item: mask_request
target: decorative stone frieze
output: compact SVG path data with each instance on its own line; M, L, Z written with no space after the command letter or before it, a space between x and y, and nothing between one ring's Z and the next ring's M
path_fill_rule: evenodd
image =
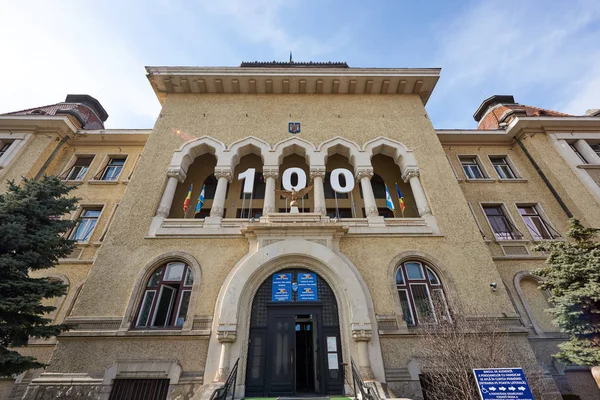
M402 180L406 183L408 183L411 178L416 177L418 178L420 174L418 167L414 166L408 166L410 167L406 167L406 168L402 174Z
M364 178L366 178L371 179L374 173L372 168L359 168L356 173L356 177L359 181Z
M314 180L316 176L317 177L324 178L326 174L326 172L325 168L316 168L310 170L310 178Z
M183 183L185 180L187 176L186 172L184 171L182 167L169 167L167 174L168 177L175 177L180 182L178 183Z
M217 179L224 178L228 180L228 182L232 182L233 175L231 170L227 168L215 168L215 170L214 174Z
M279 175L279 171L275 169L263 169L263 176L265 179L269 178L278 179Z
M370 324L360 325L353 324L352 329L352 336L355 341L358 342L366 341L367 342L371 340L372 336L372 330Z

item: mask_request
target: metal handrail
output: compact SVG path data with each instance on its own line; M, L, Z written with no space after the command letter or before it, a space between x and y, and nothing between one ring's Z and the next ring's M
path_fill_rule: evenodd
M359 371L354 362L351 358L351 367L353 380L354 398L356 400L358 400L357 391L357 385L360 392L363 400L377 400L377 396L372 393L371 388L367 387L363 381Z
M235 399L235 389L237 378L237 372L238 368L239 358L238 358L235 363L229 374L225 383L222 387L214 391L209 400L227 400L229 397L229 393L231 390L231 400Z

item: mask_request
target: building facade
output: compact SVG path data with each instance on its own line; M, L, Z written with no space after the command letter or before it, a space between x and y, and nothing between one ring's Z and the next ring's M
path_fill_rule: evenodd
M544 366L547 399L561 399L560 393L575 393L583 399L597 398L599 391L588 369L557 364L551 357L563 337L543 311L549 304L530 271L543 265L545 257L530 249L538 241L560 239L572 215L590 226L599 227L600 117L567 115L517 104L511 96L494 96L484 101L475 115L479 130L435 130L424 109L439 77L439 69L362 69L336 63L245 63L235 68L147 67L147 77L163 107L153 130L105 130L102 122L109 116L99 103L89 96L68 96L64 103L0 115L0 180L56 174L77 187L80 209L70 217L80 219L70 237L78 241L77 250L51 271L39 272L69 283L69 293L57 302L56 322L69 322L74 328L51 341L33 341L23 350L50 364L44 371L33 371L3 382L5 398L34 399L83 396L100 399L125 398L127 391L153 393L142 398L185 399L208 397L233 371L237 377L235 397L266 397L311 394L335 396L352 393L352 365L384 397L423 398L419 374L417 327L450 318L458 305L499 321L526 358ZM308 194L293 205L280 191L309 187Z

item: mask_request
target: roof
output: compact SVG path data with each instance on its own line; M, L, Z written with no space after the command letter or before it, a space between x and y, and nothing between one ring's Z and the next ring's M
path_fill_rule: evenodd
M265 63L243 63L243 67L198 67L164 66L146 67L147 77L162 105L169 93L214 94L271 94L382 95L417 94L425 105L440 77L440 68L350 68L344 63L281 63L273 62Z
M70 115L76 118L81 125L81 129L104 129L104 121L108 118L108 114L97 100L91 96L87 95L78 95L68 94L64 102L6 113L0 115L13 116L48 115L52 116L59 115Z
M350 68L346 62L293 62L295 61L287 62L280 62L276 61L266 62L252 61L254 62L242 62L240 66L244 68L251 67L264 67L287 68L297 68L301 67L320 68Z

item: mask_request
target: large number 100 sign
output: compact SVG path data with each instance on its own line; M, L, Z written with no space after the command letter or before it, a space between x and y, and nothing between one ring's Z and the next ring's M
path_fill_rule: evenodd
M350 193L354 188L354 180L351 171L343 168L333 169L330 175L330 183L333 190L337 193ZM283 188L288 191L294 190L298 191L306 187L307 179L306 173L301 168L293 167L287 169L283 172L282 179ZM252 194L255 175L255 168L250 168L238 175L238 180L244 180L243 193L248 194ZM292 184L292 176L296 174L297 180L296 186ZM343 176L346 184L342 186L340 177Z

